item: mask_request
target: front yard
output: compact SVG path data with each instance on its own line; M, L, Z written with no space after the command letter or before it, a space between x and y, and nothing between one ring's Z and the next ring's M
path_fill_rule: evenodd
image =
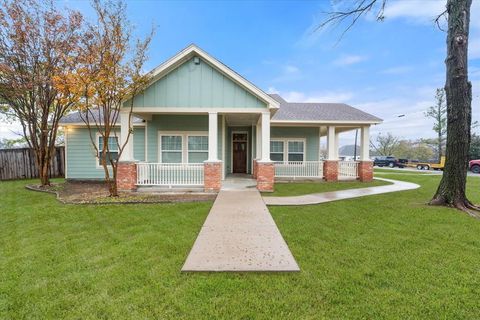
M201 319L224 318L246 319L351 318L427 319L438 318L476 318L480 312L480 268L480 222L454 210L425 206L426 202L433 193L440 177L431 175L399 175L394 178L422 184L421 189L302 207L271 207L270 211L301 268L301 273L218 273L180 273L180 269L211 206L212 202L165 204L117 205L62 205L52 195L29 191L23 186L30 182L0 182L0 319L25 318L75 319L114 318L186 318ZM479 204L480 178L472 177L469 181L470 198Z

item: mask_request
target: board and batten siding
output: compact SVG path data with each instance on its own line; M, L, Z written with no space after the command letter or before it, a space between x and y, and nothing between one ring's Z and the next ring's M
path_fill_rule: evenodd
M320 146L319 133L320 128L316 127L283 127L271 126L271 139L279 138L306 139L305 153L306 151L306 161L319 161L319 148Z
M134 107L188 108L267 108L266 103L260 100L254 95L241 86L236 83L201 58L199 64L194 64L193 57L161 78L152 83L142 94L137 95L134 99ZM129 106L131 101L127 101L124 105Z
M91 143L88 128L69 128L66 137L67 140L65 153L67 161L66 172L67 179L104 179L104 172L103 168L97 165L96 153L94 148ZM135 159L141 161L145 161L145 129L142 127L135 127L133 135L129 138L133 137L134 155ZM120 134L120 130L118 130L118 135Z

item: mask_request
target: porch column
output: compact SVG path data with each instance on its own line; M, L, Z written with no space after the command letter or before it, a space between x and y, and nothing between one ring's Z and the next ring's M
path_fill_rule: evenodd
M133 129L131 121L128 112L120 112L120 124L121 128L120 133L120 146L124 145L128 137L128 141L124 148L121 156L120 161L134 161L133 152L133 134L130 134L129 138L129 132Z
M270 112L264 112L261 116L261 132L262 137L261 146L262 146L261 151L261 161L265 162L269 162L270 160Z
M360 155L360 159L358 169L359 180L363 182L373 181L373 163L370 159L369 152L369 144L370 140L369 133L369 126L362 126L361 129L361 133L360 142L361 146Z
M222 172L222 162L218 158L218 112L210 112L208 116L209 121L208 140L208 160L204 162L204 192L216 192L220 191L221 186Z
M338 181L338 148L336 135L335 130L335 126L327 126L327 159L324 163L324 170L323 170L325 181Z
M257 181L257 189L261 191L270 192L274 191L274 163L270 159L270 112L265 112L261 114L261 159L257 163L257 171L256 175Z
M214 112L210 112L212 113L209 113L209 119L208 124L209 122L208 139L208 161L218 161L218 113Z
M335 140L334 144L335 156L336 159L339 160L339 138L340 132L335 132Z
M137 166L133 156L133 135L128 133L132 130L132 125L130 117L128 112L120 112L120 146L125 145L122 153L117 165L117 175L116 180L118 189L121 191L132 191L136 189L137 177Z

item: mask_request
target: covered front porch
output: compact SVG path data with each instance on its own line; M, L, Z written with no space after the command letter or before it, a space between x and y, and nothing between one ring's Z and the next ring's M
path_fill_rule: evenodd
M234 174L251 175L257 182L257 188L262 191L273 191L275 180L320 180L333 181L349 179L372 180L371 164L368 153L369 133L369 125L313 124L283 125L272 121L270 112L261 109L257 111L241 112L220 112L173 114L169 113L134 113L145 121L144 142L145 156L143 161L134 158L137 139L129 138L120 159L118 174L119 188L131 190L139 188L153 187L165 190L186 189L201 190L208 192L219 192L227 175ZM360 138L361 152L359 161L340 161L338 155L339 133L360 128ZM126 141L131 124L127 113L121 113L121 142ZM326 156L321 153L321 140L326 139Z

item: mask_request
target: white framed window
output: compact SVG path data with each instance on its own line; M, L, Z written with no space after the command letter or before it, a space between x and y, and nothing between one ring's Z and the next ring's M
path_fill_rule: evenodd
M183 158L182 154L183 136L179 135L162 135L160 143L161 149L161 157L162 163L182 163L182 158Z
M270 159L273 161L298 161L302 162L306 159L305 151L305 147L306 143L304 139L277 138L275 139L271 139L270 144Z
M270 159L273 161L284 161L284 149L285 142L281 140L271 140L270 143Z
M119 147L118 141L118 137L114 136L109 136L108 141L108 151L105 156L106 156L107 164L110 165L110 161L111 159L116 160L118 159ZM102 166L102 161L104 142L104 138L101 134L97 133L96 138L97 136L97 148L98 152L97 157L97 165L98 167Z
M208 134L204 132L159 132L159 162L164 163L201 163L208 159Z
M300 140L293 141L289 140L288 143L288 161L304 161L304 141Z
M188 153L188 163L202 163L208 159L208 136L200 135L189 135L187 139L188 139L187 151Z

